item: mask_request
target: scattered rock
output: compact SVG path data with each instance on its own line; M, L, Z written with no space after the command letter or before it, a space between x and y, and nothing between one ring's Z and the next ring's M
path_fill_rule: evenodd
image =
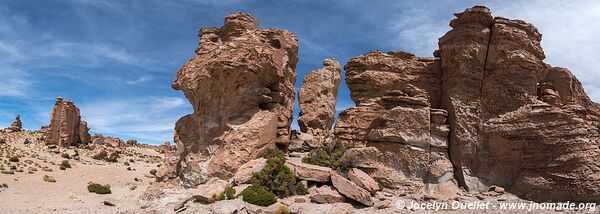
M325 182L329 181L330 175L332 172L331 168L314 165L303 163L299 160L289 160L284 164L294 173L297 178L304 180L320 182Z
M333 185L339 192L349 198L350 198L367 206L372 206L374 205L369 192L366 190L360 187L351 181L336 173L332 173L331 178Z
M372 178L367 174L361 170L356 168L354 168L349 171L347 176L350 180L359 186L368 191L371 193L375 193L376 191L380 190L379 184Z
M320 187L313 187L309 188L309 197L311 200L311 202L318 203L326 203L331 204L339 202L344 202L346 198L342 195L336 190L329 186L325 185L324 185Z

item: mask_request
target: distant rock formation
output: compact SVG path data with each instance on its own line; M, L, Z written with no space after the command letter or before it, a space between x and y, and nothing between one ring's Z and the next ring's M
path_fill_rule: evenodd
M49 125L43 129L46 134L46 143L51 144L58 145L62 147L75 146L81 144L86 144L90 143L91 138L88 132L89 130L86 122L81 120L80 111L71 100L63 100L60 96L56 100L55 105L52 111Z
M14 122L8 127L4 129L4 132L10 133L11 132L20 132L25 130L22 127L22 123L20 117L20 115L17 115Z
M300 111L298 120L298 124L301 132L316 137L313 139L321 144L324 143L333 136L332 128L336 115L336 101L341 75L341 67L338 61L334 59L325 59L323 62L324 67L313 71L305 75L303 83L299 90L298 95L299 105Z
M351 59L346 66L346 81L357 106L341 111L335 129L335 135L343 141L357 143L363 147L351 149L348 153L357 157L357 164L381 183L410 191L435 191L455 185L476 191L484 191L494 184L522 197L538 201L600 201L600 154L599 105L592 102L585 93L579 81L567 69L549 66L543 62L545 56L540 45L541 35L534 26L523 21L491 16L490 10L482 6L476 6L454 15L458 17L450 22L451 30L439 40L439 50L434 53L435 58L422 58L401 52L383 53L376 51Z
M91 139L92 144L104 145L115 148L124 148L128 146L134 146L137 144L129 144L125 143L122 139L115 137L106 136L99 134L95 134Z
M290 124L293 117L296 71L298 44L296 36L284 30L258 28L259 23L254 17L244 13L233 13L225 18L224 26L220 28L201 28L200 33L200 43L196 51L197 55L186 63L179 71L172 87L177 90L182 90L194 108L194 113L183 117L176 123L176 133L174 138L180 158L173 162L176 166L165 164L170 170L161 170L165 177L179 177L185 185L194 186L205 182L208 176L223 178L230 178L243 163L258 157L263 149L275 146L276 141L289 141Z

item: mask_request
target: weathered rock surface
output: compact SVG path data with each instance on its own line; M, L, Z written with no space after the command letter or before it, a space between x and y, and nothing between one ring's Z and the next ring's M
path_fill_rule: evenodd
M340 81L341 69L339 62L334 59L325 59L323 62L324 68L315 70L305 75L303 83L298 93L299 106L300 110L298 122L301 132L317 137L318 141L322 142L331 137L331 132L336 112L336 99Z
M164 166L176 169L174 173L187 185L193 186L205 182L208 177L231 178L241 165L258 157L263 149L275 146L276 141L289 141L290 126L293 115L295 92L294 84L296 76L295 67L298 60L297 55L298 48L297 39L294 35L284 30L258 28L258 21L253 17L244 13L233 13L225 18L224 26L220 28L201 28L200 33L200 43L196 51L196 56L187 62L179 71L172 86L175 90L182 90L194 108L194 113L181 118L176 124L176 133L174 139L177 146L179 161L174 166Z
M252 160L244 164L238 169L233 178L233 182L236 184L242 184L247 183L251 180L253 173L257 173L265 167L267 159L263 158L259 158L259 159Z
M330 175L333 171L331 168L303 163L299 160L292 160L294 159L286 161L285 165L294 173L297 178L304 180L320 182L325 182L329 181Z
M74 146L80 144L86 144L90 143L90 136L88 132L87 123L81 120L80 111L71 100L63 100L60 96L56 100L51 116L50 122L48 126L45 130L46 134L46 142L49 144L54 144L63 147Z
M417 193L426 190L435 191L435 185L441 182L453 182L452 169L447 153L447 141L448 129L446 125L446 115L444 110L438 109L441 104L441 89L442 75L439 58L420 58L406 52L395 52L383 53L375 51L352 59L346 66L346 78L351 91L351 95L357 106L341 111L335 129L336 136L343 141L356 143L367 148L357 148L349 150L347 156L356 156L358 167L383 185L401 190L405 192ZM429 178L443 173L448 179ZM440 159L447 159L443 163ZM444 172L450 172L449 176Z
M380 190L379 184L372 178L367 174L361 170L356 168L354 168L349 171L347 175L350 180L359 186L368 191L371 193L373 193L379 190Z
M568 69L553 67L544 63L544 53L540 45L541 35L534 26L522 21L492 16L488 7L476 6L456 14L450 25L452 29L439 40L439 50L434 53L435 58L420 58L404 52L383 53L376 51L351 59L346 66L346 79L356 106L340 112L335 129L336 136L343 141L356 143L360 147L348 150L345 155L356 157L356 166L383 185L410 192L428 191L434 195L452 196L457 184L467 189L485 191L494 184L525 198L538 201L600 201L600 165L595 161L600 155L599 139L600 107L589 99L580 83Z
M350 198L367 206L373 206L373 201L371 197L369 192L351 181L336 173L331 173L331 177L333 185L340 193Z
M345 201L345 197L338 192L337 190L332 188L331 186L324 185L320 187L312 187L308 189L309 193L309 197L311 200L311 202L323 204L328 203L326 204L331 204Z
M8 127L4 129L4 131L9 133L12 132L17 132L24 131L24 130L22 126L22 122L20 118L20 115L17 115L14 122Z

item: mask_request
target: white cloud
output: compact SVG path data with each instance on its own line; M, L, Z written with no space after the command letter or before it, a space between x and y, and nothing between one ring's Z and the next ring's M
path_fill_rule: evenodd
M192 112L191 105L188 105L186 100L178 97L140 97L140 98L121 100L104 100L77 104L80 108L83 120L87 121L92 132L127 138L133 138L150 141L149 143L160 143L166 141L170 141L173 137L174 123L181 117Z
M591 0L577 1L545 1L537 0L535 1L521 1L509 2L503 1L502 4L495 4L491 5L493 15L507 17L513 19L520 19L533 24L543 35L542 43L546 56L546 62L554 66L569 68L583 84L586 91L595 102L600 101L600 54L600 44L598 41L598 35L600 35L600 2Z

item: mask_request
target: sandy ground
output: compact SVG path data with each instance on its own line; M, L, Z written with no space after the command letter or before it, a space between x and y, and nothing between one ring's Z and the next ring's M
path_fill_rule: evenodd
M0 144L0 168L4 171L12 171L16 174L0 174L0 184L6 184L9 188L0 188L0 213L120 213L135 210L140 210L139 198L147 187L155 180L149 173L151 169L158 169L162 155L153 149L129 147L123 150L121 156L116 163L92 159L93 155L104 149L113 149L102 146L93 150L78 149L80 160L68 159L61 157L62 153L74 154L76 149L61 149L58 154L47 148L41 140L42 134L22 132L20 133L1 133L0 138L6 139L6 144ZM88 182L92 182L111 185L112 194L102 195L88 192L87 187ZM63 160L69 161L72 167L60 171L59 166ZM57 181L54 183L43 180L44 174L52 177ZM19 162L10 162L8 157L19 156ZM116 205L112 206L104 205L103 201L108 201ZM43 171L43 167L49 167L53 172ZM29 139L32 143L24 144L25 139ZM16 170L10 170L10 166L16 166ZM30 170L35 167L36 171ZM132 170L127 170L128 166Z

